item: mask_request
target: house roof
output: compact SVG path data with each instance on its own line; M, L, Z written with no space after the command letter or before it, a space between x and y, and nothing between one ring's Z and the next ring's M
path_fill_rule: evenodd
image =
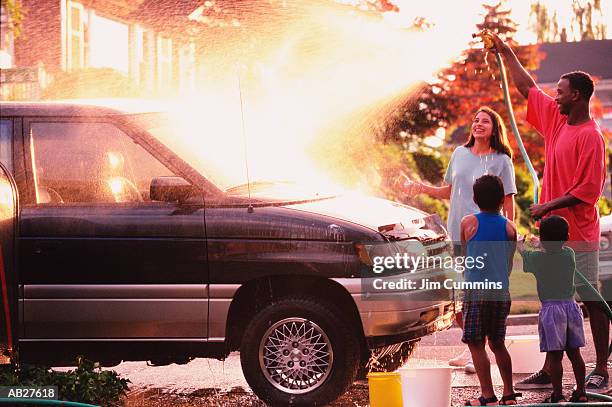
M545 54L545 58L540 63L540 68L534 72L539 83L556 83L562 74L576 70L581 70L589 73L601 79L612 79L612 40L591 40L587 41L552 43L539 44L539 51Z

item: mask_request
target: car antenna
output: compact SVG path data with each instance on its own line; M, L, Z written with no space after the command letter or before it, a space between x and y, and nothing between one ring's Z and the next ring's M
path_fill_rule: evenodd
M238 69L237 72L238 86L240 103L241 121L242 134L244 151L245 163L246 173L247 179L248 203L248 213L253 213L253 207L251 199L250 180L248 160L248 152L245 127L244 112L243 99L241 81L240 73L240 69Z

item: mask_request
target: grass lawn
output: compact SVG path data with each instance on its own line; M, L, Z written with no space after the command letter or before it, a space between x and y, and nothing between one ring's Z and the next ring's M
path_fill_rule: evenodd
M536 280L533 274L524 273L522 269L522 260L520 255L516 254L514 259L512 272L510 276L510 290L512 301L511 314L537 313L540 309L540 303L537 296Z

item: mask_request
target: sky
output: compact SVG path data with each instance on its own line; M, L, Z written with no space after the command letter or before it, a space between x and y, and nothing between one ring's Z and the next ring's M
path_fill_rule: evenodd
M452 27L452 35L467 35L473 32L475 24L482 21L483 9L482 4L496 4L499 0L463 0L459 1L447 0L428 0L424 1L410 0L396 0L393 2L400 7L400 19L404 21L410 21L416 16L424 16L433 21L439 26ZM505 5L512 10L512 17L519 25L516 40L523 44L535 42L535 35L529 31L529 24L530 0L507 0ZM557 10L560 26L569 25L573 13L572 6L572 0L539 0L550 10ZM608 27L607 37L612 39L612 12L605 13L606 10L612 10L612 0L601 0L603 13L603 19Z

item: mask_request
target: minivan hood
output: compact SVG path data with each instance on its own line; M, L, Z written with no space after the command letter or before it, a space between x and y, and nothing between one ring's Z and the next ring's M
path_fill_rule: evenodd
M395 202L383 199L358 195L344 195L338 197L297 204L288 204L284 206L290 209L319 214L364 226L387 235L395 235L399 238L413 236L417 234L421 235L424 231L420 230L426 223L427 219L431 217L426 213L417 209ZM432 236L427 236L431 238L439 236L439 233L434 233L430 230Z

